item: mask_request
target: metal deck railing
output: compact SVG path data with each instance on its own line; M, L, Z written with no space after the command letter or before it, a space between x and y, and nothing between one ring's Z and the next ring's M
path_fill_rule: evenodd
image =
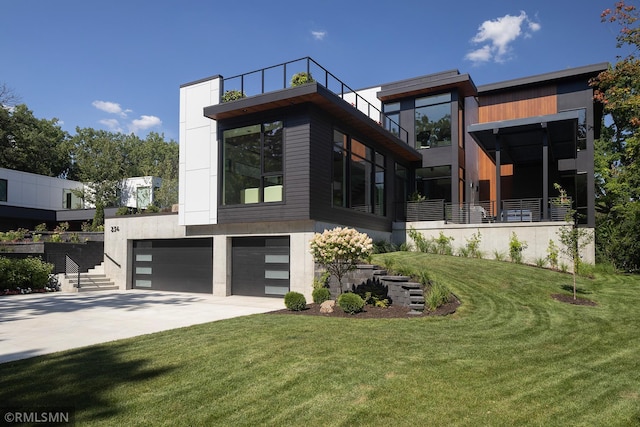
M310 57L304 57L299 59L245 73L224 79L223 84L224 92L231 91L239 91L245 96L249 97L292 87L291 80L297 73L304 72L311 76L313 80L350 104L373 120L389 130L393 128L393 133L406 143L408 143L408 131L401 127L397 122L390 118L378 108L323 67Z

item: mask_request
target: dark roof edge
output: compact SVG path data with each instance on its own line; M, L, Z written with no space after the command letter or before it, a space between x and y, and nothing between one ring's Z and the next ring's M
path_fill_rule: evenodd
M599 73L608 69L610 63L606 62L583 66L526 77L499 82L490 84L482 85L477 88L479 94L488 92L504 90L519 86L532 85L548 81L567 79L584 75L594 75Z
M451 77L460 75L459 69L451 69L443 71L425 75L409 78L382 84L378 86L380 86L382 91L394 89L398 87L403 87L407 85L407 84L411 85L416 84L417 81L423 80L435 81Z
M180 85L180 88L182 88L201 83L219 78L221 79L224 78L220 75L213 75L213 76L202 78L191 82L185 83Z

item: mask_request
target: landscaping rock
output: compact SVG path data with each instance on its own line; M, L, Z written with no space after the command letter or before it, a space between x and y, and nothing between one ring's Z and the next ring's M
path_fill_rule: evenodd
M331 313L333 313L336 302L333 300L328 300L323 302L320 306L320 313L326 314Z

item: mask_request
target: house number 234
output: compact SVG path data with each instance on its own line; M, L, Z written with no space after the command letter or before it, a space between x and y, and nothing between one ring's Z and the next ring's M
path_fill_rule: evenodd
M111 232L119 232L120 230L119 226L111 226Z

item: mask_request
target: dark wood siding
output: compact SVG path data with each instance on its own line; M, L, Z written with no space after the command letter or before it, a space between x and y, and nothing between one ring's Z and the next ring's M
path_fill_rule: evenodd
M333 122L330 117L324 115L322 111L315 109L310 112L311 122L310 147L311 159L310 174L311 178L310 193L311 219L318 221L337 223L342 225L388 231L392 230L390 216L392 212L387 210L388 217L382 217L377 215L359 212L351 209L332 206L331 186L332 172L332 152L333 130L335 126L342 131L364 142L368 141L361 137L350 129ZM379 147L372 145L372 147L380 151L388 159L392 158L390 153L383 150ZM386 185L388 198L393 181L387 180Z
M291 108L282 110L266 118L265 116L254 117L242 122L233 121L229 123L225 122L223 129L272 120L283 120L285 128L284 135L284 202L266 203L246 205L219 206L218 215L219 224L247 222L282 221L290 220L309 219L309 148L309 119L306 107L297 107L295 110Z

